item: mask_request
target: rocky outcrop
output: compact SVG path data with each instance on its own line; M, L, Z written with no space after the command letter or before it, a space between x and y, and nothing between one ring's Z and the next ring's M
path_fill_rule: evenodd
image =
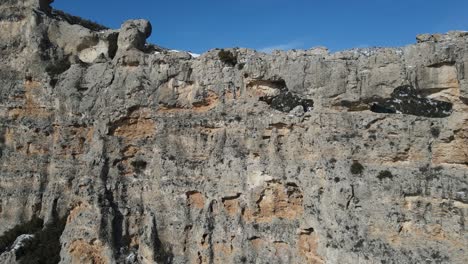
M323 48L274 52L267 54L247 49L212 50L196 58L186 52L175 52L145 42L151 31L151 25L145 20L126 21L117 31L50 9L49 2L28 0L0 3L0 175L0 246L0 263L27 263L31 259L44 259L40 252L50 252L45 260L53 263L214 263L467 263L468 168L468 35L464 32L418 36L418 43L401 48L356 49L332 53ZM33 235L33 243L21 243L21 255L13 250L26 235ZM29 224L35 219L41 219L39 230ZM44 245L56 245L52 251Z

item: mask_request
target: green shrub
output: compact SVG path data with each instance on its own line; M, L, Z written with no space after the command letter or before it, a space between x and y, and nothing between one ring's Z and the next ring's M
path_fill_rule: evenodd
M60 60L50 64L47 66L46 66L45 70L49 75L53 77L61 74L68 70L71 66L71 64L68 60L68 58L64 58Z
M431 127L431 133L434 138L438 138L440 134L440 129L437 127Z
M390 171L386 170L382 171L380 171L377 177L380 180L382 180L386 178L391 179L393 179L393 175Z
M53 16L58 19L60 20L64 20L73 25L77 24L78 25L82 26L89 29L93 31L100 31L110 29L93 21L87 20L80 17L71 15L60 10L54 10L53 12Z
M226 64L231 66L235 66L237 63L237 56L232 52L228 50L227 51L223 49L219 51L218 56L221 61Z
M134 167L135 171L135 172L139 173L143 172L146 168L147 166L147 162L142 160L134 160L136 161L132 161L131 164Z
M364 169L363 165L358 162L359 161L354 161L352 165L351 164L350 172L355 175L362 174L362 173Z

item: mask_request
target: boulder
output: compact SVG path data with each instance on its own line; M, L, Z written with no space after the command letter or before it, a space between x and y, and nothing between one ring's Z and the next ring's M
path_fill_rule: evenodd
M149 21L141 19L137 20L130 20L125 22L121 27L118 39L118 44L119 50L127 50L134 49L143 50L145 46L147 38L151 35L152 31L152 27Z

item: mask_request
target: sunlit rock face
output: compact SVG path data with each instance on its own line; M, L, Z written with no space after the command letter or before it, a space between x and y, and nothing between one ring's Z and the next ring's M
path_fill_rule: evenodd
M51 9L48 1L2 1L0 7L0 263L30 263L31 259L46 260L50 263L461 263L468 263L467 245L468 185L468 33L454 31L444 35L419 35L417 44L401 48L358 49L329 53L324 49L281 51L268 54L246 49L212 50L196 58L186 52L177 52L146 43L152 27L146 20L125 21L121 29L115 30Z

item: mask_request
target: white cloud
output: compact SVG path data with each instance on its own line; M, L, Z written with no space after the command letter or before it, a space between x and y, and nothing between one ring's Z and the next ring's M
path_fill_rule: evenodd
M259 51L267 53L270 53L275 50L288 50L297 48L301 48L303 45L303 43L298 41L294 41L288 43L270 46L262 48L259 49Z

